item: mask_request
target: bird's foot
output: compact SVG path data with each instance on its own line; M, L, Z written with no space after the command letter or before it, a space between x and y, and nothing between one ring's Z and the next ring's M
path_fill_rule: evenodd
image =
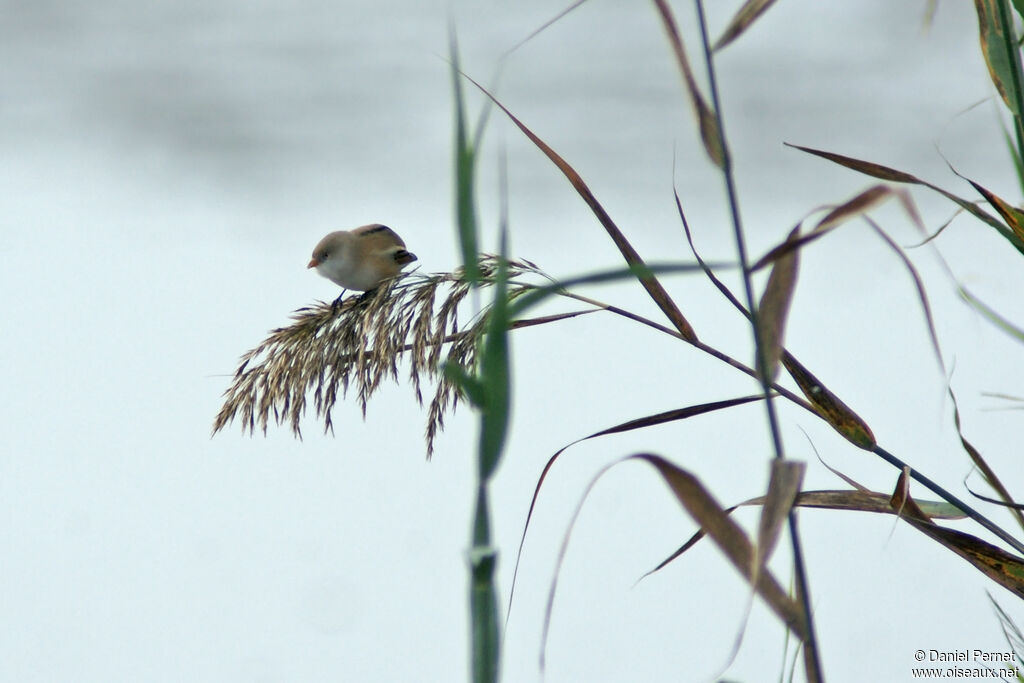
M343 290L341 294L332 302L331 307L332 312L335 313L339 312L343 306L345 294L348 290Z

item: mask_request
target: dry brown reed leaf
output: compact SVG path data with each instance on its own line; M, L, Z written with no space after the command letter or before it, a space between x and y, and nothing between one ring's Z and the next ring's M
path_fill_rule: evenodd
M726 152L723 146L723 140L715 113L704 97L697 83L687 57L685 47L671 8L666 0L653 0L659 13L665 30L667 34L697 118L702 141L710 160L720 168L724 168Z
M1018 240L1024 243L1024 213L994 193L972 180L964 177L988 202L999 214Z
M748 29L776 0L747 0L733 17L721 36L716 42L712 49L717 52L732 42Z
M778 374L779 361L784 350L784 340L788 315L795 289L799 267L799 251L795 249L778 258L774 263L768 281L759 303L757 322L762 353L764 361L763 368L769 380L774 382ZM789 233L785 243L792 243L799 239L799 225ZM760 365L756 361L754 366L761 370Z
M908 468L901 473L890 502L891 507L903 519L912 526L960 556L992 580L1020 597L1024 597L1024 557L1014 555L975 536L935 524L910 495Z
M734 566L754 587L757 592L782 621L806 644L809 637L808 625L799 603L788 595L770 571L765 569L759 573L754 571L756 551L748 536L720 505L693 474L676 466L659 456L651 454L637 454L629 458L643 460L655 467L682 506L700 526L702 531L715 542Z
M778 459L772 459L769 484L761 511L755 548L755 555L753 569L755 576L762 571L777 545L779 537L800 492L807 463Z
M437 384L429 405L426 432L427 456L432 455L434 439L443 427L445 415L456 407L461 397L457 388L443 373L444 361L471 368L475 363L479 339L486 328L487 311L480 312L461 330L458 310L472 288L460 268L454 272L426 275L407 273L364 295L353 295L335 305L322 302L294 311L292 324L273 330L261 344L244 354L212 427L213 435L237 419L245 433L266 432L270 423L289 425L295 436L301 438L301 420L310 402L325 431L333 432L332 411L339 397L345 397L352 388L365 418L367 403L385 379L399 382L399 361L404 354L408 359L409 377L418 402L423 405L423 382ZM530 275L548 278L537 266L526 260L509 260L509 278ZM478 261L483 286L490 285L498 265L498 257L483 254ZM510 300L531 289L534 285L512 282L509 287Z
M782 355L782 363L816 411L841 435L854 445L865 450L872 450L877 446L877 442L868 424L826 387L790 353L784 351Z
M552 148L542 140L489 91L467 75L462 75L473 84L510 118L509 119L535 144L562 173L589 207L619 250L627 264L631 266L644 266L645 264L639 254L618 227L576 170ZM695 343L699 340L694 330L658 279L652 275L643 275L637 274L637 278L658 306L686 341Z
M784 145L828 160L867 175L889 181L924 186L940 194L957 204L965 211L994 228L1013 244L1015 248L1024 253L1024 241L997 219L973 203L924 180L907 173L878 164L812 148L786 143Z
M862 490L824 490L799 492L794 499L793 506L799 507L849 511L858 511L882 514L899 514L892 506L892 494ZM960 520L966 517L962 510L944 501L915 501L930 519ZM694 533L689 539L670 555L656 566L641 576L640 581L663 569L695 545L706 536L702 529ZM758 496L724 509L728 515L741 507L764 505L767 500L766 496Z
M947 391L952 401L954 424L963 448L988 485L999 495L999 503L1005 505L1020 526L1024 529L1024 515L1016 502L993 468L986 461L979 450L968 441L964 434L957 398L951 385L947 385Z

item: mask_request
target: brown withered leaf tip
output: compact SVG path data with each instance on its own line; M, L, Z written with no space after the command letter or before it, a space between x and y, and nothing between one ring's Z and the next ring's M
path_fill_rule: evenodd
M291 325L273 330L263 342L243 355L213 426L213 435L237 419L244 433L267 432L269 424L288 424L295 436L301 438L301 420L310 403L326 432L333 432L332 411L337 400L353 389L364 417L368 402L386 378L399 382L399 359L408 357L409 379L418 402L422 405L424 383L436 384L428 409L426 436L428 458L432 454L434 439L443 428L445 415L455 409L461 397L457 388L443 373L443 362L453 362L471 369L475 365L478 342L487 326L487 308L460 329L459 308L471 289L460 268L452 273L429 274L404 273L372 292L347 297L337 306L323 302L294 311ZM492 285L499 258L482 253L479 262L482 287ZM548 277L528 260L509 260L509 279L527 274ZM510 282L509 299L532 289L533 285Z

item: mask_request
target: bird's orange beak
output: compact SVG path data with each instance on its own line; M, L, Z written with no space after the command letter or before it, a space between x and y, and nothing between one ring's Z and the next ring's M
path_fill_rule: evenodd
M320 263L316 258L312 258L307 266L307 268L312 268L316 267L321 264Z

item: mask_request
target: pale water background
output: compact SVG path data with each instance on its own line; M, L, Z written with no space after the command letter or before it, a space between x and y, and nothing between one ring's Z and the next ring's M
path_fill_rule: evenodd
M0 585L0 681L458 681L467 673L466 566L475 424L468 411L453 416L432 463L423 462L424 414L406 387L389 387L373 401L365 423L352 400L338 405L333 439L309 420L302 443L281 428L251 439L232 429L209 440L209 427L238 356L301 305L335 296L334 286L304 269L312 245L327 231L381 220L400 231L427 271L450 270L457 262L451 215L451 94L445 56L449 19L457 26L465 71L490 83L501 55L562 8L544 2L4 2L0 7L0 174L4 309L0 453L0 543L5 550ZM850 197L873 181L782 146L783 141L824 148L901 168L972 197L942 160L1010 199L1018 198L991 101L966 111L993 93L978 53L973 7L941 2L933 26L922 28L925 2L784 0L718 60L751 253L762 254L813 206ZM509 56L497 90L506 103L579 170L640 252L651 261L688 258L671 195L672 169L699 243L712 259L734 257L720 180L704 158L670 50L651 4L593 0ZM600 482L583 510L564 565L548 645L547 681L707 681L722 671L745 615L746 591L735 572L706 541L659 576L633 583L693 532L693 525L647 468L625 464ZM794 352L870 422L883 445L959 493L969 466L959 446L910 279L896 258L861 224L852 224L806 251L788 338ZM952 554L890 517L808 510L800 514L823 657L829 681L909 681L916 648L1007 650L984 592L989 589L1020 621L1019 603ZM514 335L516 381L513 435L493 492L504 595L533 484L547 456L574 439L636 416L753 392L751 381L669 339L621 320L591 316ZM762 492L770 453L759 407L748 408L579 445L551 472L527 543L505 645L505 681L536 681L541 618L555 559L570 513L596 469L623 455L649 449L694 470L725 504ZM499 144L508 155L513 252L559 276L617 265L616 249L563 178L503 117L493 116L482 161L483 222L493 248ZM932 251L916 250L970 436L1015 492L1021 490L1019 414L979 392L1021 393L1020 348L958 302ZM1021 261L991 229L961 217L936 243L956 274L991 304L1020 323ZM877 490L891 491L897 472L846 443L801 410L781 408L789 454L808 462L808 488L844 486L815 461L801 426L828 462ZM679 277L669 287L706 341L747 359L750 334L704 281ZM757 602L728 680L775 680L782 660L783 630ZM592 290L591 294L654 318L659 314L637 285ZM953 213L950 204L915 190L926 224L933 230ZM892 206L876 213L903 245L919 240L906 218ZM674 4L695 63L697 41L691 5ZM715 35L739 3L709 3Z

